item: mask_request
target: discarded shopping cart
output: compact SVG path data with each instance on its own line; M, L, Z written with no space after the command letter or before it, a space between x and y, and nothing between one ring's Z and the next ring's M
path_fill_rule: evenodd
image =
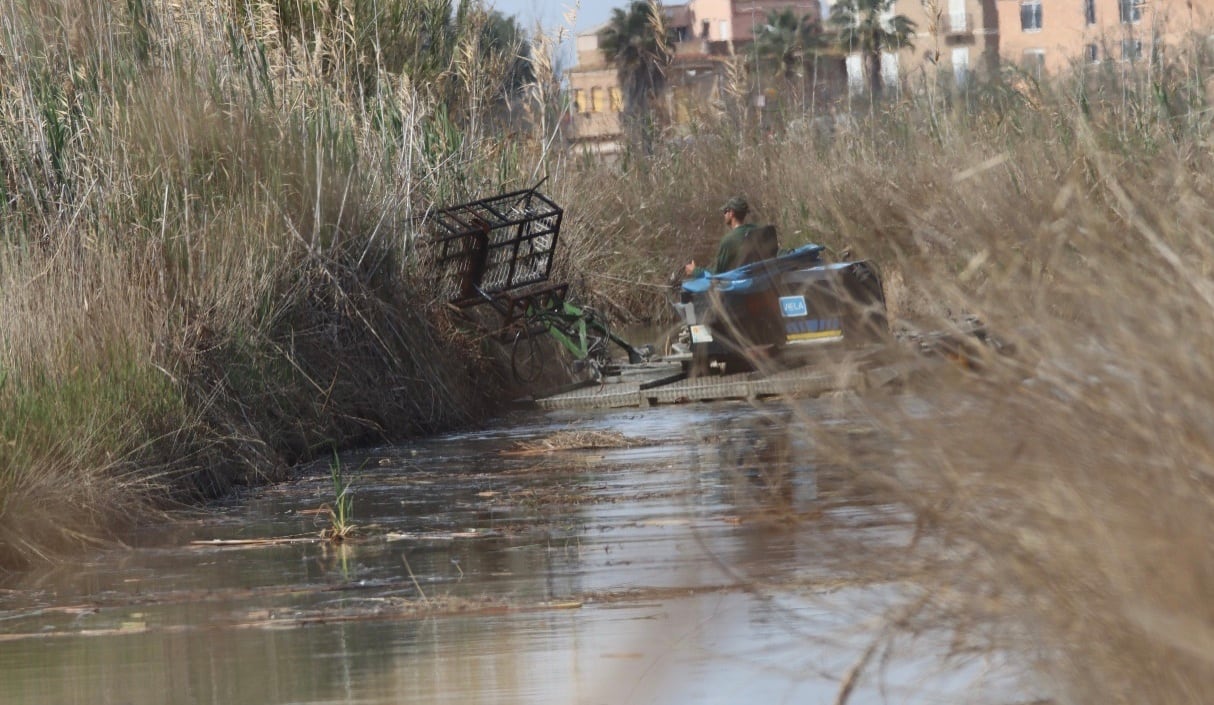
M587 369L595 381L620 369L613 356L616 350L622 351L631 365L643 362L648 355L613 332L607 318L601 312L570 300L568 283L552 283L550 279L564 210L534 187L441 209L432 216L433 241L442 297L459 310L488 305L499 315L494 335L510 346L511 369L518 382L534 382L540 377L552 355L549 339L574 359L575 368Z

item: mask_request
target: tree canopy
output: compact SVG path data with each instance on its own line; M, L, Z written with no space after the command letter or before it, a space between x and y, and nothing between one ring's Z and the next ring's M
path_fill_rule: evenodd
M867 68L870 95L876 101L881 91L881 57L883 53L896 51L913 46L912 38L917 25L906 16L893 14L894 0L840 0L832 7L829 23L837 31L840 48L849 53L860 53L864 58Z
M765 24L757 30L755 38L756 52L760 59L769 65L779 77L789 80L802 75L807 62L817 50L825 46L821 26L816 17L809 15L798 16L791 8L770 11Z
M633 0L627 9L614 9L608 25L600 34L600 47L611 64L615 67L623 95L625 120L632 128L642 129L642 136L647 142L653 124L661 118L655 112L656 105L665 88L667 68L673 60L675 39L672 31L667 27L660 3L655 0Z

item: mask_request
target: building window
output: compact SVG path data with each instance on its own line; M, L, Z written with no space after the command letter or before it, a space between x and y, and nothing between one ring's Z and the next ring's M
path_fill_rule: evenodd
M1124 39L1121 44L1122 59L1126 61L1135 61L1141 58L1142 54L1142 41L1138 39Z
M1095 43L1090 43L1085 46L1085 58L1088 63L1099 63L1099 45Z
M969 47L957 47L952 50L952 65L955 81L958 86L966 85L969 81L969 60L970 52Z
M590 111L597 113L601 113L606 111L605 92L603 88L599 87L595 87L591 89L591 102Z
M1141 20L1142 8L1145 0L1118 0L1119 10L1119 18L1121 23L1136 23Z
M849 91L853 95L863 92L866 80L864 61L862 56L858 53L848 54L845 60L845 66Z
M623 109L622 93L620 87L610 87L609 92L610 110L613 112L621 112Z
M882 85L888 88L892 88L896 89L900 88L900 74L898 56L896 53L883 52L881 55L880 65Z
M1085 23L1088 27L1096 24L1096 11L1095 0L1084 0L1084 9Z
M966 4L965 0L949 0L948 5L948 14L949 30L954 33L967 32L969 29L968 24L968 16L966 10Z
M1024 70L1029 74L1034 76L1039 79L1042 75L1044 71L1045 61L1045 50L1040 48L1033 48L1024 50L1021 63Z
M586 112L585 92L581 89L575 89L573 92L573 104L574 112L579 114Z
M860 94L868 88L867 83L869 78L867 59L859 53L848 54L845 60L845 66L849 91L853 95ZM880 59L880 71L879 78L883 86L897 90L901 85L901 77L898 57L896 53L882 52Z
M1033 32L1040 31L1043 25L1042 0L1022 0L1021 5L1021 21L1022 31L1027 32ZM1126 0L1119 0L1123 2Z

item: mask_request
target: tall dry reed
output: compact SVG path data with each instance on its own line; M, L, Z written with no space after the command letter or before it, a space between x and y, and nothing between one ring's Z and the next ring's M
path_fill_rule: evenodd
M467 417L494 374L475 340L426 308L432 297L417 266L414 223L431 207L555 177L547 190L568 209L559 273L620 315L659 319L670 274L689 257L708 260L722 232L717 207L730 194L745 193L758 219L777 223L785 246L813 240L879 263L896 325L944 327L959 313L976 313L1017 349L912 384L936 412L917 415L887 396L863 400L868 413L896 442L892 461L858 468L866 489L912 509L918 529L905 567L929 596L903 629L952 629L966 649L1009 649L1050 679L1041 682L1059 702L1201 702L1211 683L1211 417L1209 348L1214 337L1210 239L1214 198L1209 49L1201 38L1142 66L1110 64L1050 83L1015 74L968 90L905 96L874 115L813 117L762 130L734 101L710 105L688 139L609 165L575 159L549 163L554 105L536 105L539 140L508 142L474 106L494 103L469 34L451 42L452 71L363 70L405 47L350 14L305 35L273 13L272 3L245 2L238 18L225 13L230 4L128 3L125 8L76 0L7 4L1 45L7 73L0 127L2 194L0 271L0 563L11 565L93 539L165 501L281 474L286 463L339 445L443 427Z
M575 167L564 182L578 251L598 293L632 311L661 315L661 305L644 302L689 255L707 259L722 234L717 207L731 193L745 193L757 219L777 223L785 246L813 241L871 259L883 270L894 326L947 331L962 314L977 315L1016 350L1011 356L980 348L973 369L944 365L913 379L903 396L872 394L857 401L890 443L891 456L879 464L859 463L847 455L852 445L825 426L814 433L821 461L851 468L855 482L875 498L909 508L917 530L895 552L847 554L851 562L879 558L889 575L908 576L915 610L900 606L892 633L949 631L957 657L1009 653L1029 670L1022 695L1062 703L1202 703L1214 687L1214 400L1214 367L1207 352L1214 344L1214 100L1211 46L1199 35L1149 62L1080 67L1071 75L1041 81L1015 71L970 90L904 95L878 114L801 120L771 135L724 115L700 125L697 139L672 144L649 161Z
M496 138L501 120L531 104L518 88L520 46L500 44L510 35L475 3L417 0L382 3L168 2L95 3L82 0L37 0L4 5L0 47L5 70L0 134L0 569L112 536L171 501L216 495L235 485L283 476L288 464L338 447L435 431L490 411L501 379L480 339L452 323L435 300L419 258L425 213L436 206L533 181L540 140L514 145Z

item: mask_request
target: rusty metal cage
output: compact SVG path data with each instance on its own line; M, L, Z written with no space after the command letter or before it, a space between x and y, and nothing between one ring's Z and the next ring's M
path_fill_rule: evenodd
M460 307L475 305L512 290L547 281L551 270L564 210L534 188L500 195L443 209L432 214L433 239L442 297Z

